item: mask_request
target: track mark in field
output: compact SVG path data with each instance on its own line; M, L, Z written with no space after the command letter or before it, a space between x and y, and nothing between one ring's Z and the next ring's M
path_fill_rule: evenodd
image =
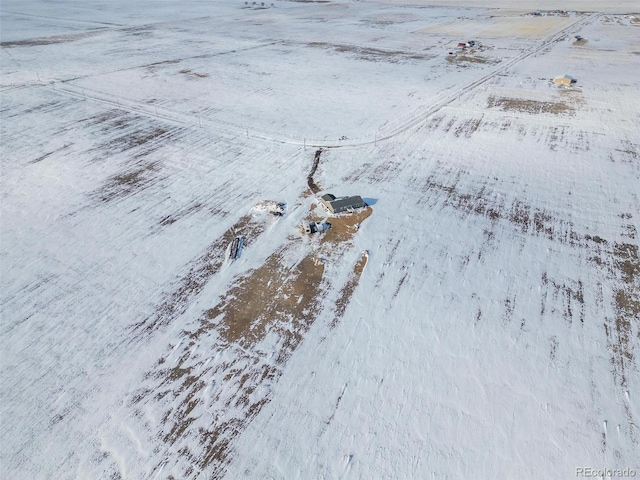
M557 218L552 213L545 210L535 208L518 199L514 199L511 205L506 204L503 198L487 185L483 185L479 188L463 191L458 188L463 172L458 171L452 181L444 183L439 180L436 175L432 175L416 186L425 194L417 201L418 205L425 206L429 208L451 208L464 217L471 215L482 216L493 222L505 222L511 225L523 234L528 234L544 236L551 240L575 246L580 245L581 237L575 230L573 222Z
M550 279L546 271L544 272L541 281L542 288L541 297L541 318L548 314L555 315L560 314L567 322L570 326L575 318L581 325L585 322L585 311L584 288L581 280L573 281L569 279L561 280ZM557 310L557 305L560 305L561 310Z
M638 244L613 243L608 250L609 257L601 260L608 263L610 271L618 282L614 291L615 319L611 319L604 325L612 354L612 364L614 377L621 388L627 388L627 372L636 368L636 356L634 351L638 344L637 340L640 336L640 260Z
M481 118L465 120L465 121L457 126L454 131L454 135L457 137L464 135L465 138L470 138L475 131L477 131L482 122L482 116Z
M324 423L318 435L319 438L323 435L327 428L332 422L339 407L341 401L347 388L348 384L345 384L342 389L335 403L334 407L330 416Z
M67 106L63 101L57 100L53 100L40 103L38 105L25 108L23 104L19 106L15 105L2 110L3 119L18 117L34 113L40 115L46 113L57 111ZM5 99L3 102L8 103ZM5 112L9 112L9 114L5 114Z
M172 224L176 222L181 219L198 212L205 206L200 202L195 202L188 206L173 213L162 218L159 223L162 226L167 226Z
M636 172L640 171L640 144L631 142L626 140L623 140L619 148L615 149L609 156L609 160L613 163L619 162L625 164L630 165Z
M397 175L400 170L402 165L399 161L389 160L378 165L372 170L370 172L368 176L369 180L376 183L380 182L384 182L388 181L397 176Z
M233 441L271 398L271 389L281 376L284 366L322 311L325 297L323 290L330 287L324 276L326 262L342 262L346 248L350 246L358 224L371 215L371 207L358 212L332 218L332 228L321 236L304 240L300 237L292 237L288 243L271 254L261 266L240 275L217 303L204 311L196 323L182 331L179 339L157 363L157 368L147 374L151 384L140 389L132 400L132 408L140 410L155 408L161 411L160 437L175 453L200 469L208 469L214 478L221 476L233 455ZM188 297L201 287L187 283L171 297L166 306L171 314L155 320L163 322L180 314ZM345 306L367 261L364 254L354 267L354 274L342 295ZM195 263L193 276L198 276L197 271L212 262L211 258ZM213 247L219 251L226 242ZM209 269L202 277L212 274Z
M347 175L345 175L342 179L343 182L352 182L361 179L365 174L371 170L372 164L370 163L365 163L360 166Z
M388 266L393 258L398 248L404 239L398 238L395 243L392 247L389 253L386 258L386 260L383 264L383 267ZM384 267L376 280L375 288L380 286L385 276L385 270Z
M48 158L52 155L60 152L64 150L69 147L69 145L65 145L61 147L46 153L28 162L30 164L35 164L47 159Z
M181 128L172 128L144 117L140 117L124 110L112 109L84 120L101 139L101 143L90 152L99 152L102 159L104 154L113 155L126 153L125 163L120 171L106 179L103 185L89 195L103 202L108 202L121 199L138 192L161 180L160 173L163 161L159 160L153 160L149 157L150 153L162 147L167 140L181 136L185 130Z
M158 162L142 162L134 165L121 173L109 177L103 186L91 195L103 202L108 202L124 198L140 191L155 183L159 180L159 173L160 167Z

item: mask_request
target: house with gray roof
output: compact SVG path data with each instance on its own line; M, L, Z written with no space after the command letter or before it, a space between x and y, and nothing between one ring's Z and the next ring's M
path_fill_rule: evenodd
M324 194L320 199L323 205L330 213L335 214L358 209L366 207L366 204L360 196L354 196L338 198L331 194Z

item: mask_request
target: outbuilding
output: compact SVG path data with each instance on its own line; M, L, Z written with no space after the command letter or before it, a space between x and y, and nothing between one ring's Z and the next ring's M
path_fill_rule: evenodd
M570 85L574 83L576 83L577 80L569 75L565 75L557 77L553 80L555 84L564 85Z

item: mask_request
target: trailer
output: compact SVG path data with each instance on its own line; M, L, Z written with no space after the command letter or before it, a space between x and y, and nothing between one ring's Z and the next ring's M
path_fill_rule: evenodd
M238 259L241 257L242 251L244 244L244 240L242 236L237 236L239 237L235 237L230 246L230 253L229 258L232 260Z
M302 230L307 234L312 234L320 232L327 230L331 227L331 224L327 222L302 222Z

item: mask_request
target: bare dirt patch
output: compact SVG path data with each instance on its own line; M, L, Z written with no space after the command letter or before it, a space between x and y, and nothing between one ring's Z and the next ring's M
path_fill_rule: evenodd
M204 206L201 202L197 202L187 207L173 213L162 218L159 223L162 226L166 226L170 225L183 218L189 215L197 212L201 210Z
M503 111L513 111L521 113L544 114L552 114L556 115L565 114L574 114L576 109L572 106L560 101L556 102L546 102L542 101L490 96L487 101L487 108L497 108Z
M104 202L108 202L121 199L140 191L154 183L158 180L159 167L157 163L152 162L138 165L122 173L109 177L103 186L92 195Z
M378 165L372 170L371 169L368 177L371 181L376 182L385 182L396 176L400 170L401 166L401 163L393 160L388 160Z
M359 283L360 278L368 260L368 252L364 251L359 260L354 266L353 271L349 279L341 291L335 307L335 316L329 327L334 329L335 327L343 316L349 303L351 297Z
M385 50L369 47L361 47L356 45L340 44L333 44L325 42L309 42L308 46L316 48L331 49L339 53L347 53L354 54L358 59L375 62L384 61L391 63L395 63L429 59L434 55L417 52L412 52L397 50Z
M472 55L459 54L455 55L448 55L446 58L449 63L464 66L464 64L496 64L500 61L495 59L490 59L486 57L477 55Z
M318 307L318 294L324 268L324 264L312 255L306 257L293 268L287 268L283 261L286 251L274 253L261 267L242 278L236 286L229 290L221 302L213 308L204 313L211 326L217 325L220 333L227 342L236 342L247 348L263 339L268 330L277 329L279 335L286 337L283 345L295 349L307 327L306 323L313 321L313 313Z
M92 31L77 34L61 35L56 35L52 36L21 40L0 42L0 46L3 48L9 48L27 46L26 47L47 45L71 42L98 35L109 30L107 29L100 29Z
M164 356L158 362L160 370L150 374L157 386L142 390L135 396L134 405L158 401L163 409L162 436L168 445L190 445L184 441L189 436L199 447L194 451L186 446L180 448L179 454L201 468L213 468L213 478L220 477L233 453L233 440L270 399L270 387L282 374L284 365L302 341L306 333L322 311L325 262L342 260L345 246L349 246L359 224L371 214L371 208L356 213L332 218L332 229L308 242L299 237L291 237L291 241L268 257L261 266L240 276L214 306L204 311L195 327L182 332L183 340L172 351L174 367L161 368L167 361ZM194 265L179 287L158 310L159 314L141 330L158 327L183 312L188 298L197 293L214 273L221 249L233 235L250 228L251 218L244 217L225 234L224 240L217 241ZM367 256L363 254L354 267L352 276L341 291L334 322L339 321L366 265ZM198 354L196 346L212 336L216 341L207 347L204 357ZM216 352L225 352L224 360L214 361L205 358ZM166 399L173 399L173 406L167 406ZM307 252L300 255L301 248Z
M184 69L179 71L180 74L188 75L194 77L201 78L205 78L209 76L209 74L205 73L194 72L194 71L188 69Z
M637 346L637 340L640 335L640 258L638 245L625 243L614 243L604 258L600 258L599 265L609 265L611 273L618 282L617 287L614 291L614 301L616 312L615 319L605 322L605 328L612 356L612 364L614 377L621 388L627 388L627 375L629 371L635 369L635 360L636 356L634 351Z
M138 335L146 334L160 327L167 325L177 317L186 311L190 298L200 293L211 277L217 273L225 260L225 254L227 247L237 235L242 235L246 245L250 245L266 228L265 222L261 216L254 216L249 214L242 217L220 237L213 242L200 257L194 260L188 268L188 272L184 276L176 285L174 290L166 295L166 299L157 307L154 315L135 326Z
M331 228L324 233L321 239L321 245L325 246L324 252L331 253L327 248L332 249L342 244L348 244L352 239L362 222L371 215L373 211L370 206L359 211L352 213L341 214L330 218Z

